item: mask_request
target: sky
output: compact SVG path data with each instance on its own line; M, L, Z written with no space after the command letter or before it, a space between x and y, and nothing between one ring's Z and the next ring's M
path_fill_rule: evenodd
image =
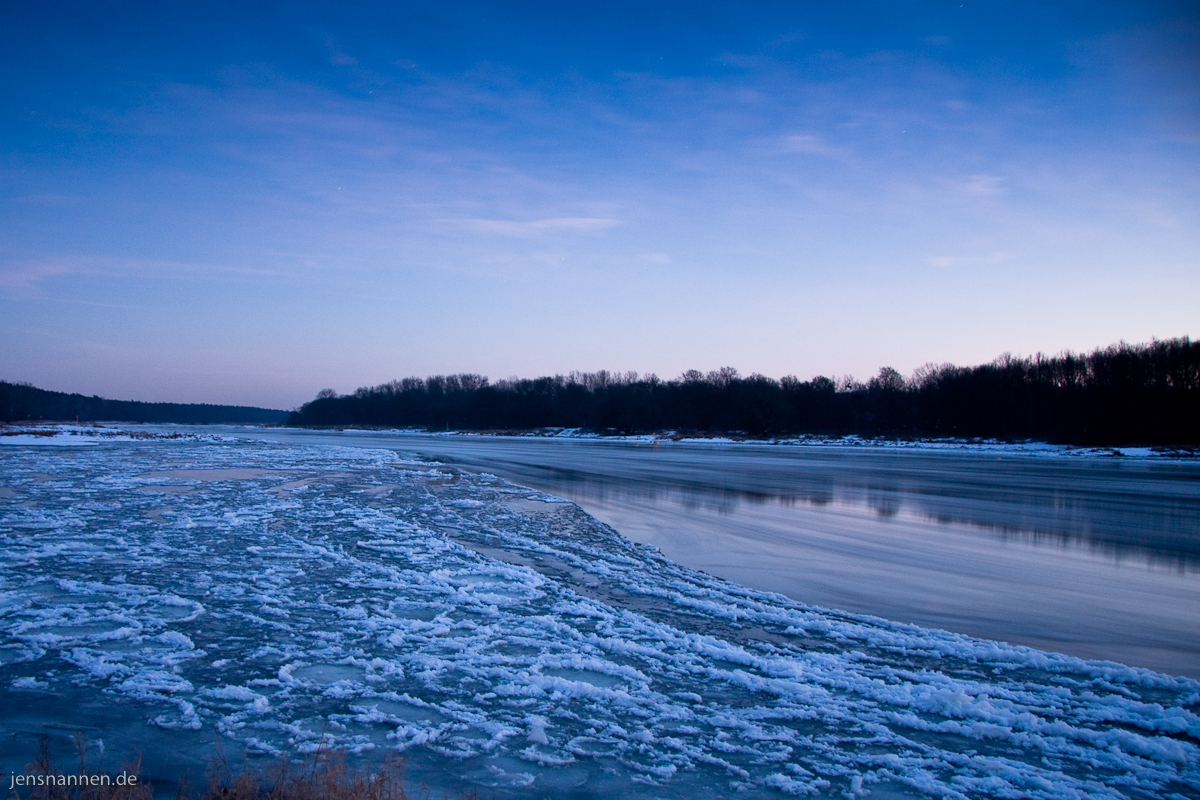
M926 363L984 364L1002 353L1030 355L1200 334L1200 6L1193 2L963 2L245 3L7 2L0 9L0 379L118 399L297 407L326 387L344 393L401 377L470 372L496 379L609 369L674 377L688 369L867 379L887 365L907 374Z

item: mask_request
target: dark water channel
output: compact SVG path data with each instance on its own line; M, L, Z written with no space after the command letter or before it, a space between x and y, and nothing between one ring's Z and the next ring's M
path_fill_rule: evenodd
M1051 457L1017 453L715 443L678 445L586 440L444 436L385 433L271 431L255 435L282 442L389 448L470 471L483 471L570 499L632 540L654 545L678 563L756 588L775 591L813 605L832 607L1090 658L1105 659L1200 678L1200 463L1151 459Z

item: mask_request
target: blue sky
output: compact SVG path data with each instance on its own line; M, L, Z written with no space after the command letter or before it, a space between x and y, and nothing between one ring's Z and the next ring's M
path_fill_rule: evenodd
M125 399L297 406L326 386L342 392L408 375L474 372L497 378L605 369L674 375L730 365L745 373L870 377L885 364L906 373L927 362L983 363L1005 351L1027 354L1197 334L1200 314L1200 16L1194 3L926 3L272 4L10 3L0 13L0 379Z

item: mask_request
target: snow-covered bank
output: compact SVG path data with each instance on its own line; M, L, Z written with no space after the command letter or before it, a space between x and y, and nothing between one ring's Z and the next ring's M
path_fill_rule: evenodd
M36 445L65 446L92 445L104 442L161 440L174 441L221 441L229 438L217 434L201 433L202 428L195 426L174 426L177 430L164 433L159 425L148 431L147 426L114 424L110 425L95 424L77 425L55 423L49 424L0 426L0 445Z
M215 732L254 753L294 755L334 746L370 759L394 750L409 756L411 776L437 786L486 787L502 798L574 789L632 797L706 797L731 793L972 797L1188 796L1200 792L1200 683L1108 662L1093 662L810 606L690 571L602 526L571 503L498 480L410 461L386 451L231 442L140 440L75 449L13 447L4 453L1 491L0 686L5 687L5 725L69 723L110 748L208 746Z
M998 440L865 438L853 435L841 437L806 435L765 439L737 436L684 436L672 431L637 435L603 434L575 429L544 429L524 432L450 431L432 432L414 428L394 429L365 429L345 427L334 429L336 433L444 437L540 438L619 442L657 446L684 446L732 444L773 447L817 447L895 449L938 452L952 451L1080 458L1196 458L1200 453L1194 448L1146 447L1087 447L1031 441L1003 442ZM0 426L0 444L82 444L101 440L126 440L156 438L217 440L230 437L198 432L214 426L122 424L121 423L83 425L53 424ZM235 433L238 427L260 431L263 426L220 426ZM162 433L163 428L175 429L176 433Z
M672 431L649 434L623 435L588 432L577 429L549 429L516 433L494 433L483 431L458 431L430 432L419 429L362 429L345 427L336 430L341 433L442 437L546 438L620 442L657 446L683 446L732 444L771 447L819 447L897 449L921 451L953 451L1079 458L1108 458L1119 457L1142 458L1194 458L1200 455L1195 448L1141 447L1085 447L1032 441L1006 442L995 440L866 438L852 435L843 437L808 435L765 439L759 438L723 436L697 437L682 436Z

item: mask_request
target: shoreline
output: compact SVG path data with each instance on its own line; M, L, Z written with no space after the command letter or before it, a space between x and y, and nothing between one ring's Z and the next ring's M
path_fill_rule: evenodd
M232 437L218 433L157 433L147 429L177 428L198 429L274 429L286 431L323 431L332 433L447 438L487 437L501 439L536 439L566 441L609 442L656 446L689 446L724 445L809 448L813 447L916 451L921 452L958 452L1076 458L1124 458L1166 460L1188 460L1200 457L1200 446L1081 445L1059 444L1029 440L1010 442L995 439L870 437L853 434L842 436L807 434L792 436L759 437L733 432L715 433L711 435L670 430L638 434L603 433L567 428L432 431L425 429L345 426L313 427L171 423L86 423L41 422L32 424L0 424L0 445L88 445L108 441L127 441L141 439L209 440Z
M734 433L703 435L665 431L642 434L605 434L574 429L562 429L430 431L416 428L332 427L303 427L276 426L281 430L298 431L325 431L349 434L442 437L480 437L633 443L657 446L686 446L730 444L738 446L864 448L942 452L990 452L1058 457L1186 459L1200 457L1200 446L1084 446L1032 441L1005 442L993 439L866 437L855 435L837 436L806 434L792 436L756 437Z

